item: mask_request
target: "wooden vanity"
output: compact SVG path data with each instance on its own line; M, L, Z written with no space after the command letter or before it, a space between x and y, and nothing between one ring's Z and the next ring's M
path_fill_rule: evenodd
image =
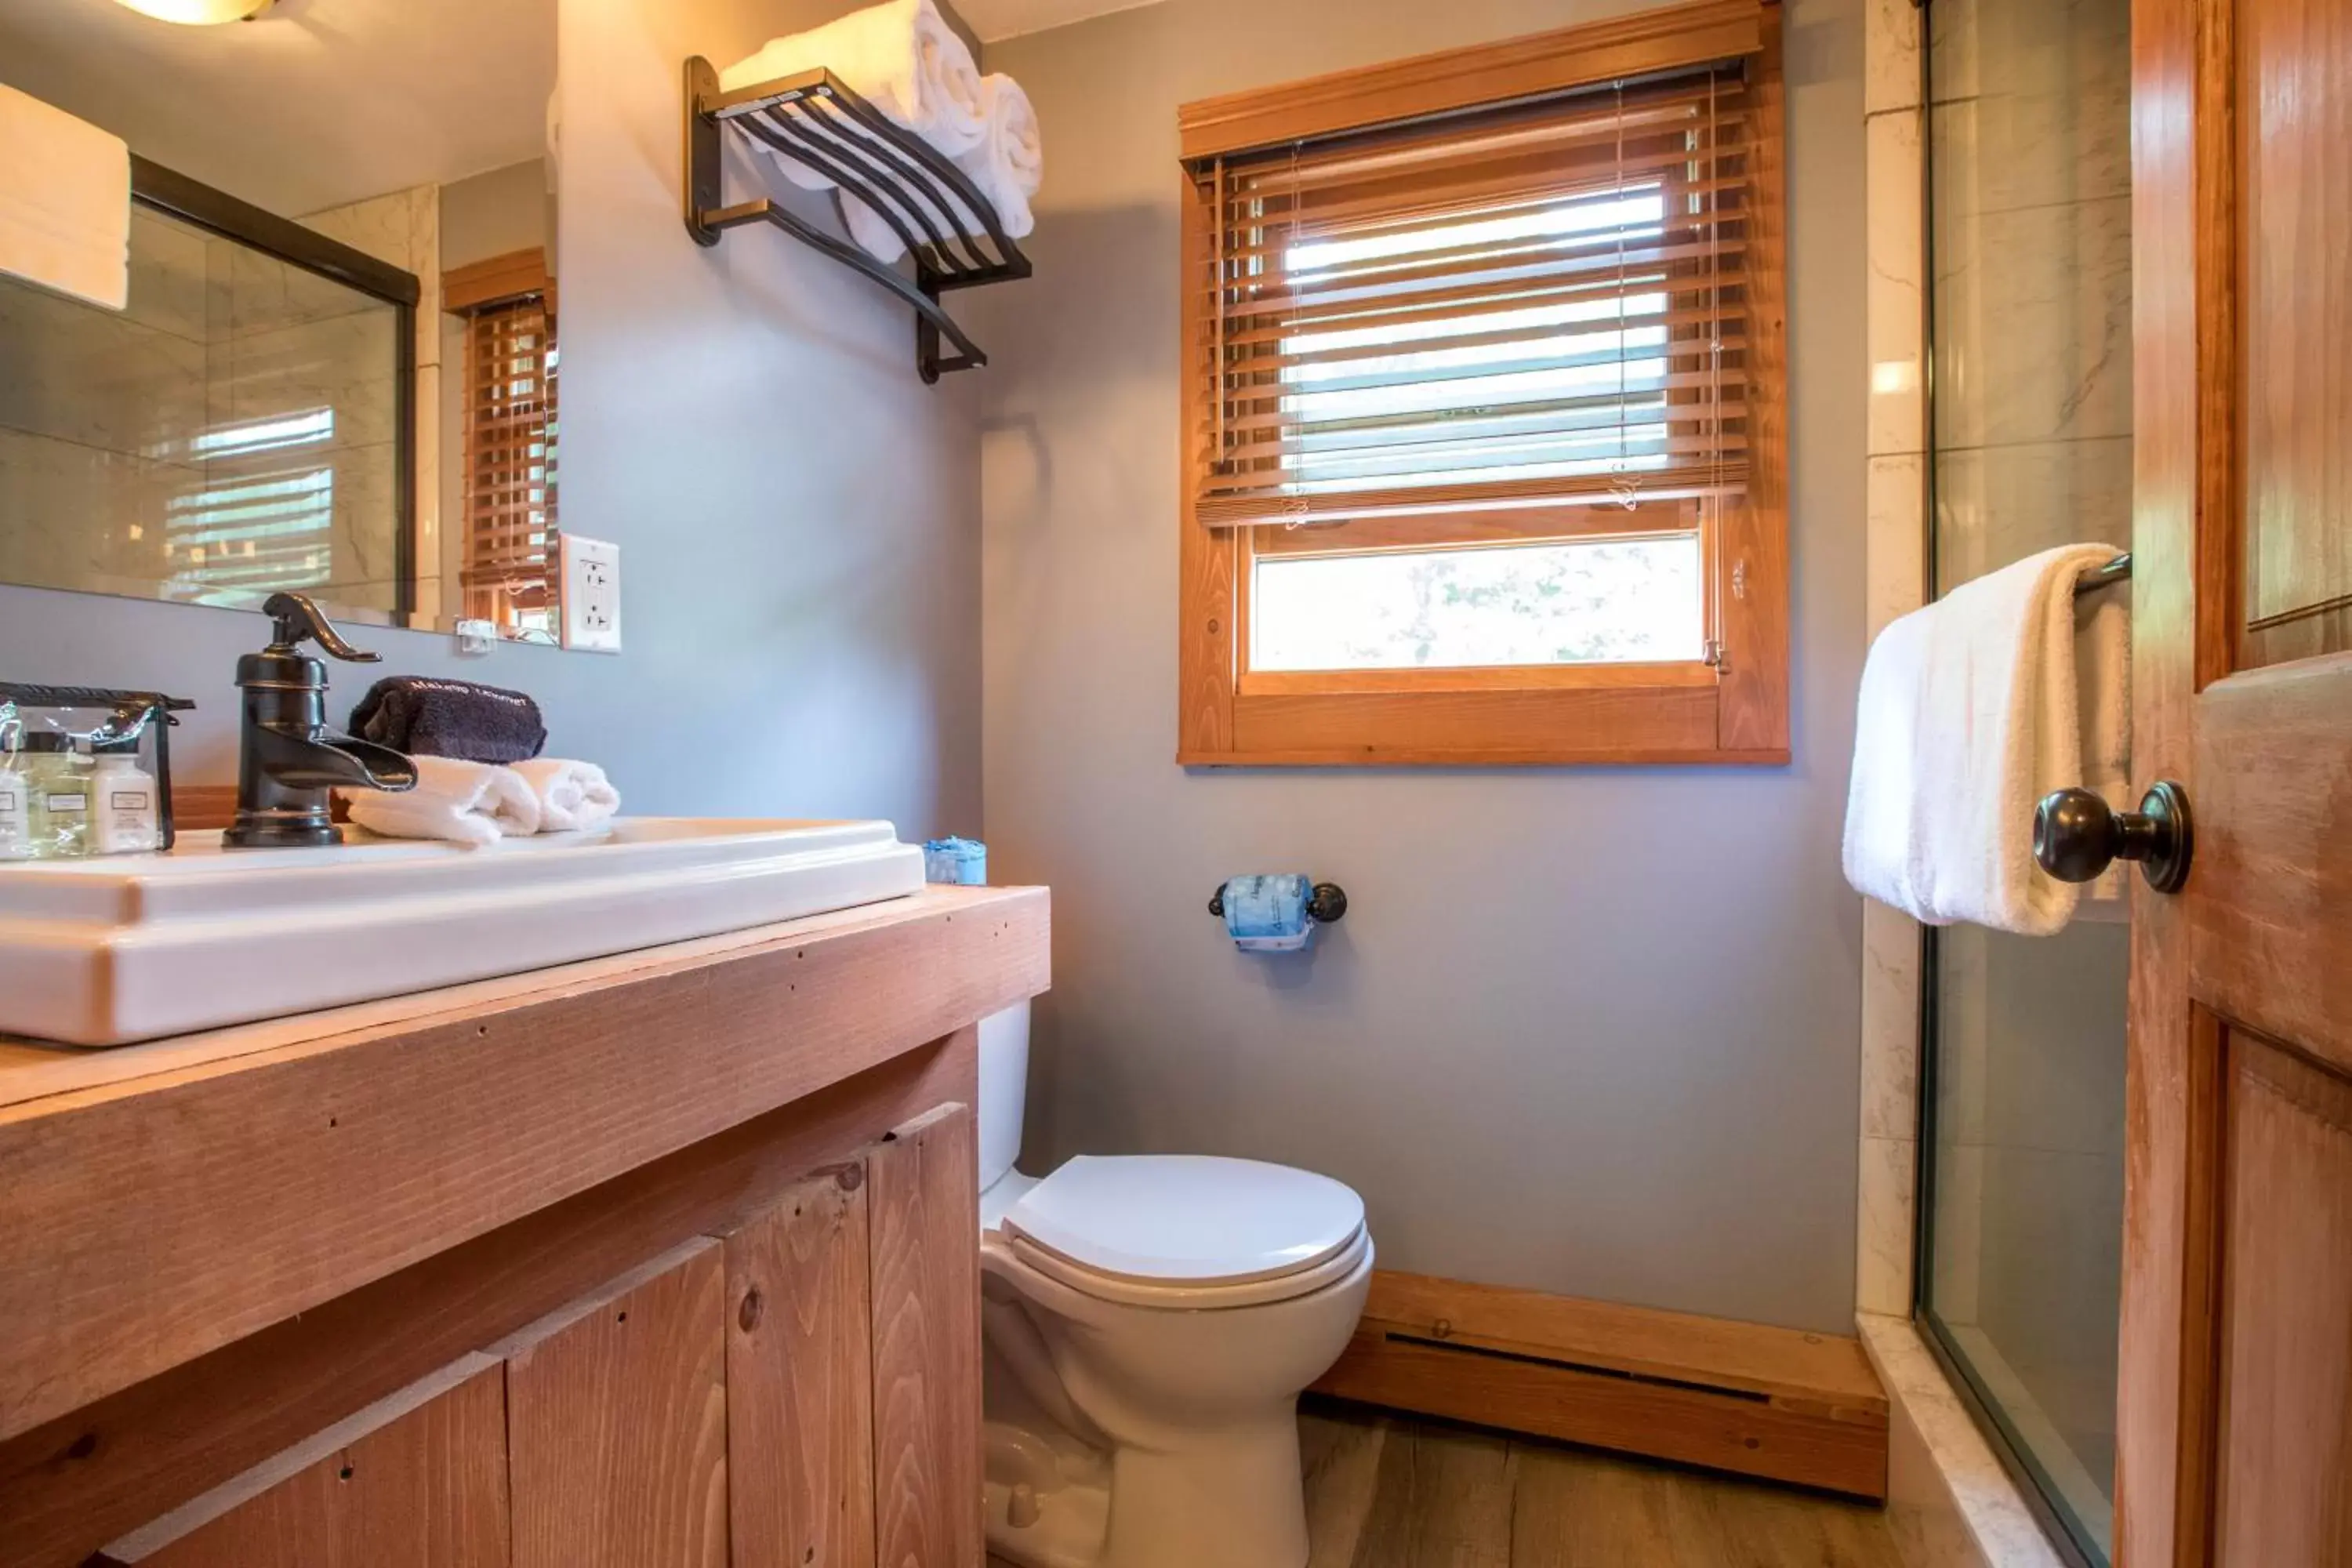
M466 986L99 1053L0 1043L0 1561L14 1568L68 1568L95 1560L189 1568L686 1565L974 1568L981 1563L975 1021L1047 988L1049 910L1045 890L936 888L889 903Z

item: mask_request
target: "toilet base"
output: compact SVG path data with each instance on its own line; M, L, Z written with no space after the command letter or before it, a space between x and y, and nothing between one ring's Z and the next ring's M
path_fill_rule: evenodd
M1048 1426L1043 1432L993 1419L987 1424L986 1535L990 1552L1027 1568L1304 1568L1308 1557L1295 1397L1255 1421L1201 1434L1171 1433L1158 1447L1124 1447L1108 1457Z

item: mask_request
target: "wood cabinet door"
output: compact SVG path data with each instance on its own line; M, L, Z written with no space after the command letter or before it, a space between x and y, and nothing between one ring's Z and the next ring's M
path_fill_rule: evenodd
M2136 889L2118 1490L2118 1557L2125 1568L2344 1568L2352 1563L2352 0L2137 0L2134 15L2136 390L2135 772L2181 783L2194 816L2194 860L2177 897Z
M733 1568L872 1568L875 1562L868 1220L864 1163L815 1173L726 1240L729 1480Z
M983 1552L976 1134L971 1112L950 1104L901 1128L869 1152L866 1163L871 1234L870 1296L875 1429L874 1466L876 1561L885 1568L980 1568Z
M506 1568L509 1559L505 1406L502 1372L493 1362L477 1356L463 1377L394 1416L367 1411L243 1479L252 1495L235 1500L210 1494L108 1548L96 1561L150 1568Z
M723 1247L717 1241L699 1238L520 1333L495 1352L505 1357L514 1568L726 1568L728 1551Z

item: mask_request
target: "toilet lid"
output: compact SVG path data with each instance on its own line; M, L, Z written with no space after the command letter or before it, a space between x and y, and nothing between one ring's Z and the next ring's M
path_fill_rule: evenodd
M1085 1268L1123 1279L1201 1283L1236 1283L1278 1277L1314 1268L1347 1249L1363 1231L1364 1210L1360 1196L1340 1182L1316 1173L1269 1163L1218 1156L1075 1157L1023 1195L1003 1218L1003 1229Z

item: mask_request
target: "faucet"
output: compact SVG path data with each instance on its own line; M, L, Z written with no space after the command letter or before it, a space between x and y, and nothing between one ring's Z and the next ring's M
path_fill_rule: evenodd
M418 774L410 758L388 747L331 731L324 723L325 663L300 651L300 643L311 639L340 660L374 663L381 656L352 647L308 595L282 591L267 599L262 611L273 618L274 638L266 649L239 658L236 681L243 694L237 812L223 840L228 847L316 847L340 844L344 837L331 818L331 791L337 786L402 792L415 788Z

